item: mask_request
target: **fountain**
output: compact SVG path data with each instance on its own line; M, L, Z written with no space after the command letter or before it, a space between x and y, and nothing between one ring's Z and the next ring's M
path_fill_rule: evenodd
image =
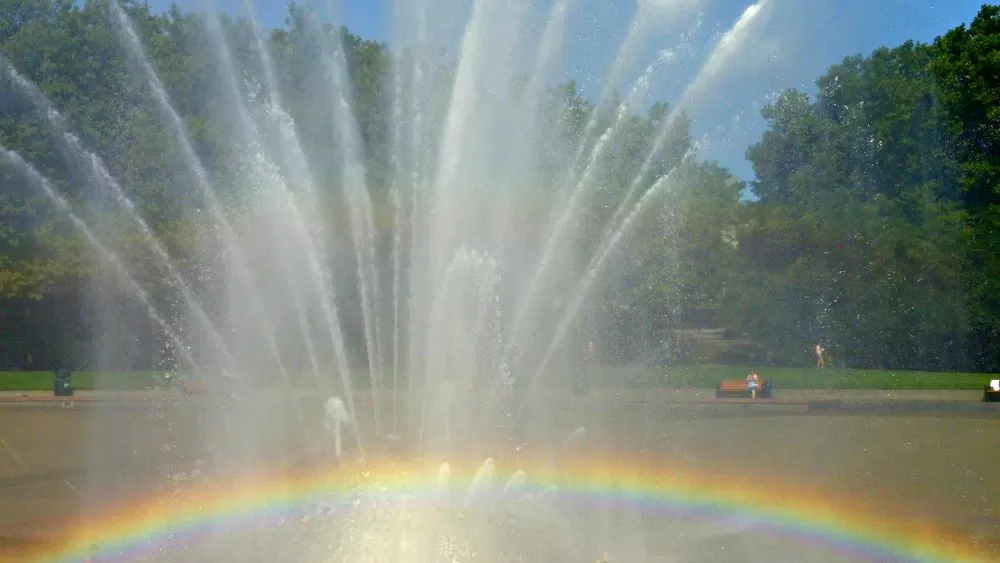
M356 496L316 494L276 517L251 521L252 532L228 539L224 531L182 537L148 558L223 561L253 555L292 560L320 558L355 561L584 560L614 533L603 512L562 501L551 474L560 471L559 455L574 455L589 434L577 424L560 428L537 404L548 376L565 370L558 360L595 282L607 273L603 266L640 219L677 185L694 154L667 152L683 112L740 51L770 9L768 0L753 4L716 45L694 82L656 128L652 147L603 224L590 225L593 251L577 263L571 260L609 152L622 142L633 108L645 98L651 78L677 56L662 46L652 61L636 60L652 31L645 23L650 10L675 10L674 18L685 17L692 2L641 2L595 105L572 147L555 134L546 112L549 83L574 2L557 0L545 18L526 79L517 93L511 89L524 67L515 55L531 39L532 9L527 1L473 1L453 67L441 68L429 26L446 7L440 2L395 2L389 156L381 163L366 151L364 126L356 118L344 44L307 12L300 30L313 49L300 61L314 70L303 85L327 134L320 145L306 138L249 0L254 57L230 51L228 24L212 12L204 16L204 33L215 57L219 117L233 144L227 165L213 169L172 100L142 37L121 5L111 1L109 15L137 84L160 117L174 151L198 248L186 267L178 265L120 179L75 135L54 104L3 59L4 87L37 106L82 182L108 202L95 213L93 202L65 197L33 164L7 148L0 156L21 177L69 217L110 270L115 283L145 308L173 361L168 367L209 386L195 429L221 478L332 453L346 468L363 455L370 462L386 440L405 442L414 460L487 460L463 480L447 465L438 467L437 487L381 496L378 480L359 486ZM157 297L144 287L100 214L111 209L135 229L165 282ZM634 63L644 69L606 121L600 111ZM524 451L547 451L540 479L518 465ZM377 203L391 208L392 230L382 241ZM583 538L586 522L599 522L602 536ZM550 202L530 191L540 185L552 185ZM542 203L543 213L526 217L525 210ZM501 466L510 477L497 482ZM344 446L343 431L356 443Z

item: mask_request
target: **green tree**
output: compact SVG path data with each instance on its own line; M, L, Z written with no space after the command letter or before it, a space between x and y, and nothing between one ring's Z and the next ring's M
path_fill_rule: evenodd
M968 26L962 24L935 40L936 55L931 68L940 86L942 103L948 108L959 159L961 197L969 212L967 256L967 290L970 301L970 314L975 330L971 345L976 366L982 369L994 369L1000 362L996 344L1000 341L1000 260L1000 210L1000 81L1000 6L986 4Z

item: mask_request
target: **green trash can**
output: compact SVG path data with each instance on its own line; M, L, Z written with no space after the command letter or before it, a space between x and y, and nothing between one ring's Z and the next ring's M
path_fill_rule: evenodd
M73 391L70 380L71 378L71 371L66 369L59 369L54 372L54 396L73 396Z

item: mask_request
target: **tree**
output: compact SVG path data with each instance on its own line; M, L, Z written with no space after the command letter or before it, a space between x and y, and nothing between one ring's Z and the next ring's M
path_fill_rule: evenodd
M646 109L628 107L617 98L598 106L584 97L574 81L547 86L515 153L530 171L492 191L476 187L503 207L504 251L528 268L558 218L552 215L579 188L578 206L550 265L537 301L555 314L537 315L537 334L548 335L561 317L568 286L573 288L611 233L659 179L670 176L648 199L603 269L579 330L610 344L603 351L616 362L683 360L673 329L686 325L720 327L747 334L778 363L808 362L812 345L821 340L837 360L855 366L940 368L970 364L985 369L1000 365L1000 259L1000 84L1000 8L987 5L968 26L958 26L929 45L913 42L847 57L816 80L816 95L790 89L762 111L768 128L747 153L757 178L749 185L760 200L749 204L738 200L743 184L716 163L698 161L686 115L666 124L670 106L659 101ZM210 296L213 261L202 194L191 180L187 162L112 22L109 0L9 0L0 3L0 65L9 63L50 98L84 146L101 158L185 277ZM283 108L292 118L320 195L313 211L332 225L327 248L333 264L353 261L337 159L328 158L335 141L333 104L329 66L332 46L343 47L351 106L359 126L381 257L389 255L397 218L390 198L393 68L410 68L413 55L323 24L311 8L292 4L284 27L266 37ZM173 9L155 15L143 1L122 2L226 209L237 209L233 197L247 194L240 172L256 151L240 140L221 60L204 15ZM69 148L36 103L11 81L5 67L0 74L0 142L36 166L164 307L177 310L178 296L130 217L84 155ZM73 308L107 270L69 223L5 161L0 160L0 298L57 300ZM220 21L244 97L254 117L263 117L271 100L249 21L224 16ZM422 118L429 133L444 123L456 74L455 60L443 55L421 63ZM438 135L429 134L411 160L433 167ZM510 77L509 106L524 107L525 77ZM356 355L363 355L362 327L345 320L346 337ZM357 287L355 268L337 268L337 286ZM343 316L356 321L358 304L347 294ZM270 121L261 118L263 143L270 142ZM527 280L504 281L515 296ZM584 168L594 154L596 162L583 182ZM987 352L964 356L967 345ZM577 153L583 156L566 177Z
M964 263L961 258L946 258L963 246L963 214L956 207L956 162L945 109L936 99L937 85L928 71L934 52L929 46L908 42L893 49L880 48L867 57L850 56L817 81L819 92L814 102L803 92L790 90L761 112L770 125L760 141L747 151L759 179L752 186L760 200L741 232L740 244L748 277L741 296L731 304L732 317L750 334L767 345L777 361L797 363L808 359L809 342L823 341L834 355L856 366L939 367L959 361L966 323L966 305L960 282Z
M933 75L938 79L941 91L941 98L954 122L962 158L962 186L965 191L967 205L975 207L1000 203L1000 98L1000 5L983 5L979 13L969 26L961 25L937 39L934 46L936 53L932 66Z
M1000 285L997 280L1000 275L1000 228L1000 98L1000 6L986 4L969 25L960 25L935 40L936 55L931 66L934 77L938 80L942 103L947 107L960 163L959 170L961 197L968 211L967 278L971 322L975 328L971 343L976 367L986 369L998 365L1000 358L996 343L1000 341Z

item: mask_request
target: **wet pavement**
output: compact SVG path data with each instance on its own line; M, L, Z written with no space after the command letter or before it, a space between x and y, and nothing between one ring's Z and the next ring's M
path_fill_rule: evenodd
M1000 556L997 469L1000 465L1000 409L977 402L971 392L870 392L788 391L778 395L788 403L709 402L711 390L657 390L639 393L596 391L586 398L552 393L536 396L512 441L470 442L461 456L480 459L516 448L527 457L560 449L574 428L586 427L578 452L597 460L640 459L692 473L718 471L761 476L778 498L804 487L831 498L860 499L886 516L939 524ZM215 397L185 398L169 393L124 396L121 401L22 404L19 408L0 407L0 553L34 537L50 539L61 523L71 523L132 499L166 494L194 472L234 476L250 467L291 467L329 451L329 436L322 435L321 402L304 393L292 400L279 393L261 393L238 400ZM701 522L679 516L580 508L571 512L587 515L567 533L582 550L605 548L630 561L855 561L859 556L755 529L756 524L714 520ZM229 553L239 561L266 560L262 547L250 550L217 546L205 560L188 551L185 561L221 561L219 553ZM839 400L837 409L825 412L810 409L810 403ZM292 561L323 560L318 554L295 556L292 551L281 552ZM372 443L371 429L362 421L363 441ZM360 394L358 412L370 411L370 403ZM290 528L280 534L300 533Z

